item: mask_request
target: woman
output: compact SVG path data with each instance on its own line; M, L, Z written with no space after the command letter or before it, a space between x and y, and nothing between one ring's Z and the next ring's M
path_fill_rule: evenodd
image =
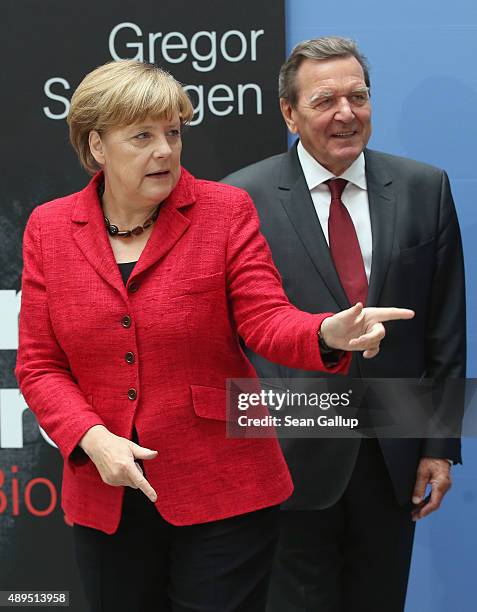
M321 333L321 345L342 351L364 350L367 357L375 356L384 333L380 320L412 317L412 311L393 309L363 309L360 304L337 315L304 313L291 306L285 297L249 196L239 189L196 179L180 166L181 129L192 117L192 107L183 89L171 76L152 65L133 61L106 64L88 75L73 95L68 119L71 140L81 162L94 177L84 190L34 209L24 236L24 265L17 375L24 397L65 458L62 503L67 518L74 523L77 558L92 610L247 610L263 610L275 536L276 507L292 493L292 484L276 439L227 439L225 435L225 378L254 378L256 374L240 348L239 335L255 351L286 366L334 372L346 371L350 353L339 353L333 365L323 364L317 334Z

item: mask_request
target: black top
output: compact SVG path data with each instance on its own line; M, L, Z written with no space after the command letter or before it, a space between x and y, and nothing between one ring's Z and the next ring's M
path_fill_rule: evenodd
M129 276L130 276L137 261L118 263L118 266L124 283L126 286ZM137 432L134 425L132 435L132 440L136 443L138 443L138 439Z
M134 267L137 262L138 261L131 261L133 262L118 263L118 266L125 286L128 280L128 279L131 274Z

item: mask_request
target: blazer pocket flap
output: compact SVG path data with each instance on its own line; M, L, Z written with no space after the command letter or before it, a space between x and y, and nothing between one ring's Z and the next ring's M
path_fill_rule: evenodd
M223 421L227 421L226 412L226 389L196 385L191 385L192 399L194 411L197 416L205 418Z
M224 287L224 272L220 272L210 275L179 280L174 283L174 290L181 294L196 294L216 290Z
M413 262L423 256L427 256L428 253L432 253L434 246L435 240L436 239L432 238L422 243L411 247L400 249L400 258L403 263Z

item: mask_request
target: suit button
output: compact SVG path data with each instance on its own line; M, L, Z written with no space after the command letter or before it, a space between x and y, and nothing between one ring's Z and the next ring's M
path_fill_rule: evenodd
M137 393L136 389L132 388L131 387L128 391L128 398L133 401L134 399L135 401L137 397Z
M121 323L124 328L129 328L131 325L131 318L129 315L125 315L121 320Z
M137 291L139 286L138 283L137 283L133 281L133 282L130 283L128 287L128 291L131 293L135 293Z
M125 355L125 359L128 364L133 364L135 361L135 356L133 352L127 352Z

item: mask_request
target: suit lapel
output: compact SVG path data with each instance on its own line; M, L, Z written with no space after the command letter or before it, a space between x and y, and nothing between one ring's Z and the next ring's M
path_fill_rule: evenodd
M152 233L131 275L131 278L145 271L166 255L174 246L190 225L190 221L179 212L177 208L170 206L168 202L161 211Z
M72 211L73 233L73 238L85 258L102 278L121 293L125 293L124 285L106 232L101 206L97 192L97 188L102 178L102 173L98 173L82 191L78 193L77 199Z
M122 294L126 296L126 290L105 229L104 220L97 192L98 183L102 180L102 176L99 172L83 191L79 192L72 214L74 240L89 263L104 280ZM188 172L182 169L179 183L164 204L148 241L130 277L136 276L149 268L167 254L173 247L190 225L190 221L181 213L180 209L195 202L194 184L195 180Z
M297 155L295 146L285 155L282 164L280 183L278 189L279 198L295 230L299 236L318 273L321 277L341 309L349 308L350 304L342 287L331 257L330 252L312 201Z
M367 305L374 306L378 304L382 289L389 265L393 246L395 227L396 202L392 184L392 177L386 165L376 152L365 150L367 184L372 234L372 262Z

